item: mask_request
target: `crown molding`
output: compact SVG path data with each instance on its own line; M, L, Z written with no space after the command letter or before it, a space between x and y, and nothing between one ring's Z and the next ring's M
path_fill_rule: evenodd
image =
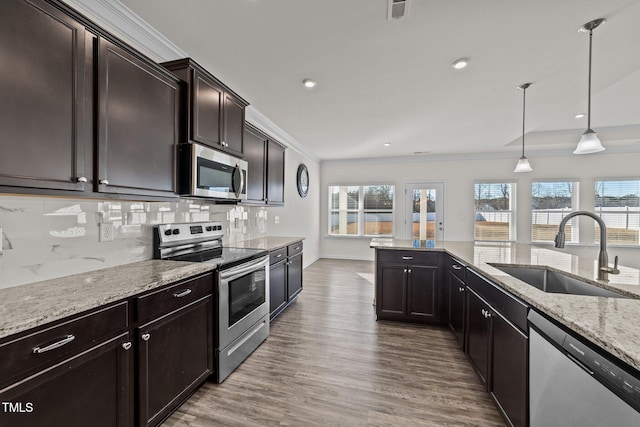
M292 137L259 111L250 105L245 109L245 119L252 124L285 145L295 150L316 163L320 163L320 159Z

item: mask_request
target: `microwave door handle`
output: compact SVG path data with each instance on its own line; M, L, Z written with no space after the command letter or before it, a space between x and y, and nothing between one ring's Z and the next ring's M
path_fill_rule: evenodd
M242 191L243 186L244 184L244 180L241 168L238 164L236 164L232 177L232 181L233 191L236 197L239 197ZM237 181L236 177L238 177L239 175L239 181L238 185L236 185Z

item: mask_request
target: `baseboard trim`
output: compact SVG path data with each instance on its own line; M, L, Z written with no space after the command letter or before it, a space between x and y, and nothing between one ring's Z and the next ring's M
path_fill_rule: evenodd
M320 255L320 257L318 258L325 259L333 259L344 260L365 261L374 261L373 257L344 256L328 255Z

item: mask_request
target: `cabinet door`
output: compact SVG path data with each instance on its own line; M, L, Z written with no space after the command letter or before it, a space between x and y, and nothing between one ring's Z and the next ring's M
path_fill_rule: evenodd
M213 335L212 322L213 318L211 297L207 297L142 326L138 328L139 361L138 372L139 402L139 425L156 425L174 410L211 374L213 359L212 345Z
M492 317L492 336L491 378L489 389L491 395L513 426L527 426L527 414L528 390L527 373L528 367L527 362L528 338L520 330L513 326L501 316L494 313Z
M175 179L175 162L178 132L178 114L179 90L178 81L106 40L99 38L99 93L98 175L99 192L164 196L174 196L176 192Z
M133 426L132 402L133 390L130 380L134 352L129 342L129 334L125 333L89 349L32 376L25 380L4 388L0 396L4 408L0 412L0 426L90 426L94 427ZM6 407L5 402L14 406Z
M296 296L302 291L303 281L303 263L302 254L300 254L290 257L288 263L287 276L287 280L288 300L290 300Z
M220 87L198 71L194 70L192 86L191 136L191 139L202 144L208 145L217 149L221 148L221 138L222 108L223 92Z
M447 272L447 283L449 290L449 327L452 330L459 345L462 348L464 344L464 301L465 283L457 277L452 272Z
M224 105L223 109L224 115L223 129L224 129L223 135L224 149L231 154L241 157L243 156L243 139L244 129L245 109L244 105L232 95L225 92L223 96L224 101Z
M266 160L267 140L266 136L245 126L244 137L244 159L248 162L247 181L247 202L257 202L263 204L266 202Z
M438 294L437 267L425 267L409 265L407 269L408 302L407 309L407 315L413 319L427 321L433 321L438 319Z
M283 260L271 265L270 268L269 282L270 298L270 319L273 319L280 312L287 302L287 287L286 278L287 262L285 258Z
M269 204L284 204L284 178L285 156L285 148L279 144L272 141L268 141L267 166L267 200Z
M0 109L0 185L81 191L86 188L84 161L85 144L90 145L91 128L87 129L92 119L90 105L85 104L85 28L44 1L38 0L3 0L0 16L0 38L2 42L1 61L3 68L0 84L2 99Z
M376 301L376 313L379 318L399 318L401 319L405 317L406 298L406 276L407 267L403 266L391 264L379 263L378 266L376 288L377 288Z
M466 317L467 321L466 336L466 351L473 366L479 375L483 384L487 384L488 377L489 359L490 323L485 314L490 308L471 288L467 287L465 292L466 296Z

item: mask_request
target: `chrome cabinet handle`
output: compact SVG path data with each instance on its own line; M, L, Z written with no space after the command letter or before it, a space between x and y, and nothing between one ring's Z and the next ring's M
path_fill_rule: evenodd
M404 267L403 271L406 275L407 272L407 269L405 268Z
M299 250L300 249L299 245L298 247L295 247L294 250Z
M87 182L87 178L83 176L77 178L77 182L81 183L85 183Z
M132 346L132 343L130 342L126 342L122 344L122 348L125 350L129 350Z
M411 274L412 270L410 269L408 269L408 273Z
M405 260L412 260L413 258L413 256L402 256L402 259Z
M464 287L460 287L458 288L459 292L464 292L465 290L465 288Z
M65 345L75 340L75 336L70 334L71 335L67 335L62 339L61 340L51 344L44 347L42 347L38 346L33 348L33 353L36 354L41 354L60 347Z
M141 340L148 341L150 338L150 334L148 333L144 333L145 334L142 334L141 338L143 339Z
M461 270L462 268L461 266L454 264L453 263L452 268L455 270Z
M104 185L108 185L109 183L109 181L105 179L101 179L103 180L99 180L99 184Z
M180 298L188 295L193 291L190 289L186 289L180 292L177 292L173 294L173 297L178 298Z
M277 254L276 258L281 258L282 256L282 254L280 253L278 254Z

